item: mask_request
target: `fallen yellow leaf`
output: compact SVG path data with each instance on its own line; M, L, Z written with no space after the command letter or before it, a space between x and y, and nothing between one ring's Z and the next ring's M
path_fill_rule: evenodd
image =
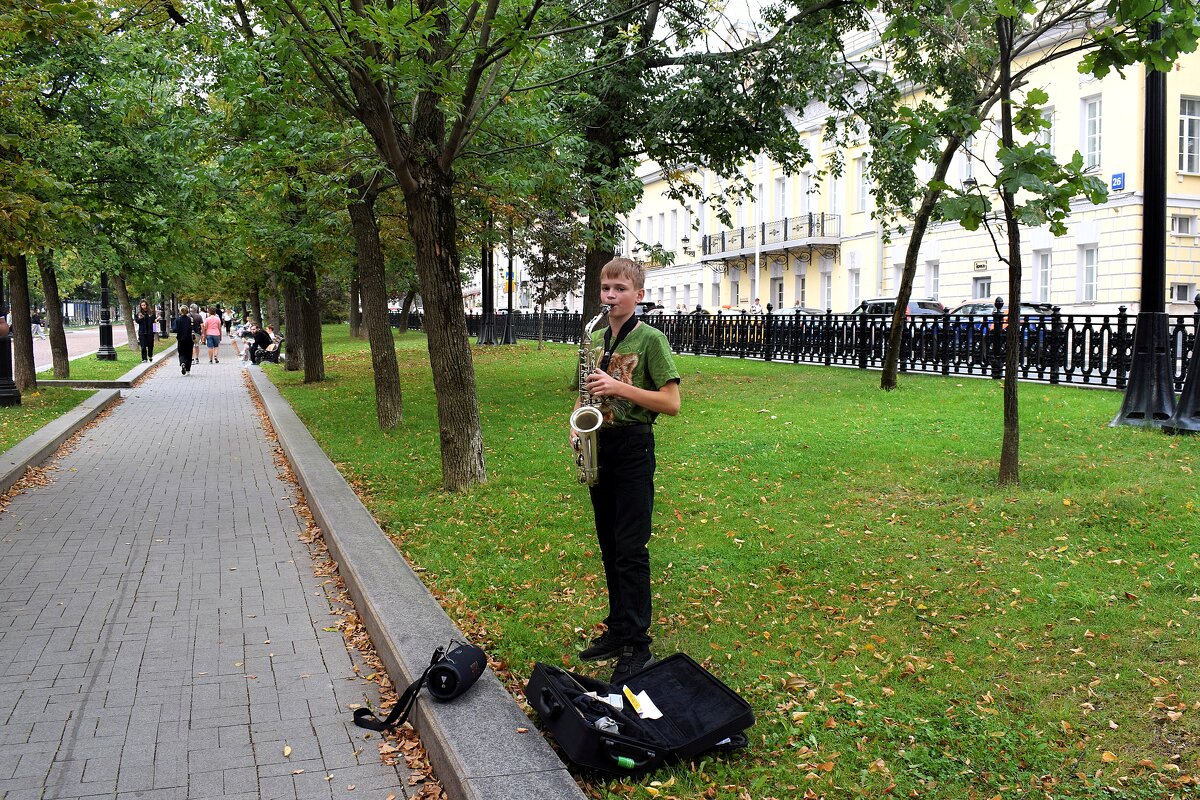
M1118 760L1118 758L1115 754L1110 751L1104 751L1101 755L1102 761L1110 763Z
M285 745L282 751L283 757L290 757L291 753L292 753L292 749L290 745Z

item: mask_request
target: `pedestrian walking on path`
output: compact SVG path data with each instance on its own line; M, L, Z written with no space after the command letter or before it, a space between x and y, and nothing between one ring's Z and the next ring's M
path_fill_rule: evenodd
M219 363L219 346L222 339L222 321L215 308L210 308L209 313L203 324L203 331L209 355L209 363Z
M199 364L200 347L204 317L197 304L193 303L189 307L189 315L192 321L192 327L194 335L192 352L193 364Z
M150 361L154 355L155 317L154 311L149 306L147 300L143 299L139 304L135 316L135 320L142 362Z
M240 800L414 797L406 766L382 764L377 743L351 724L350 704L379 701L374 684L360 677L332 616L324 579L315 576L293 490L278 477L272 447L261 427L240 370L215 368L204 375L214 390L198 405L192 382L166 369L151 374L80 438L41 484L13 497L0 521L0 798L144 798L155 800ZM189 323L184 309L176 321L181 353L190 357ZM186 460L130 457L169 449L188 454Z
M177 340L177 351L181 369L181 374L185 376L189 374L192 366L193 344L196 335L193 330L193 320L186 306L180 306L179 314L174 323L174 330Z

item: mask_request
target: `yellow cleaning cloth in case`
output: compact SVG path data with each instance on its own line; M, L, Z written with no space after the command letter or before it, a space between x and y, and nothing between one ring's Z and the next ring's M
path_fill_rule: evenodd
M623 686L623 692L633 708L638 714L640 718L647 719L660 719L663 715L644 690L636 694L627 686Z

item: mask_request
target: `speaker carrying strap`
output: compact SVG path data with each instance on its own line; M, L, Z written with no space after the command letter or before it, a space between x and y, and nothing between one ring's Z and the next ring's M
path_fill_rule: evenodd
M444 658L445 649L440 647L434 653L430 663L419 677L404 690L386 718L382 720L368 708L359 708L353 710L353 722L359 727L378 732L384 732L404 724L407 720L414 706L420 690L424 684L432 667Z

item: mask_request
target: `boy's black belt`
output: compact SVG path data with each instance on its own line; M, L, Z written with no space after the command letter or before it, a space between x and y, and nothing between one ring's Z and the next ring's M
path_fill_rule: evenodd
M642 424L624 425L603 427L599 429L598 433L602 435L609 434L620 434L649 433L653 431L653 425L644 423Z

